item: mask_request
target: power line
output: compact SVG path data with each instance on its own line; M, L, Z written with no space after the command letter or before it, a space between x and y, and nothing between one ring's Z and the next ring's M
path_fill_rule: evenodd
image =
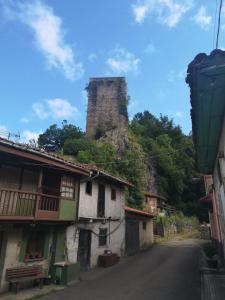
M220 0L219 14L218 19L218 27L217 32L216 45L216 49L218 49L218 44L220 31L221 21L221 14L223 2L223 0Z
M217 18L218 4L218 0L216 0L215 12L214 21L213 37L213 50L215 46L216 31L216 22Z

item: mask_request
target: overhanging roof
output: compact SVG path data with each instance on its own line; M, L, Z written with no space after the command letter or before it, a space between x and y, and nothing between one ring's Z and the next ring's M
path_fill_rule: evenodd
M219 50L214 50L208 55L202 53L197 55L193 61L188 66L186 82L190 85L191 107L192 105L191 113L192 123L194 142L197 154L197 160L199 171L206 174L212 174L218 150L218 146L222 128L224 118L225 106L225 51Z
M125 207L125 212L127 212L135 214L144 216L152 218L152 216L153 218L155 214L154 213L150 213L145 211L133 208L126 206Z
M4 139L0 137L0 152L8 153L10 154L29 159L39 162L44 165L48 166L52 166L65 170L83 175L89 176L90 175L90 171L80 164L73 163L63 159L59 156L48 153L45 151L38 148L34 148L24 144L17 143Z
M49 166L53 166L65 170L83 175L90 176L94 171L98 172L100 177L103 177L110 181L118 183L125 186L133 187L133 185L127 181L123 179L116 176L110 174L91 165L72 162L63 158L60 156L53 154L51 154L39 148L34 148L30 146L25 144L17 143L5 139L0 137L0 153L3 152L7 153L21 157L37 161L44 165Z

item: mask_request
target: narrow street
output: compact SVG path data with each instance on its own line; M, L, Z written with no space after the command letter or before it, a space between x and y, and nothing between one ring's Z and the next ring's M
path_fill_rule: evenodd
M181 241L171 241L164 244L155 246L151 249L136 256L126 258L118 265L105 270L96 270L85 273L82 281L60 292L52 294L41 299L45 300L70 299L82 300L105 299L116 300L123 299L142 300L146 299L163 300L200 300L200 287L199 264L199 246L197 240L185 240Z

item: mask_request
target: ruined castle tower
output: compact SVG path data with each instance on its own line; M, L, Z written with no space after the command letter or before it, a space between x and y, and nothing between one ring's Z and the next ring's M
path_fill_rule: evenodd
M128 100L126 88L126 82L124 77L106 77L104 78L90 78L89 84L87 88L88 92L88 107L87 111L86 132L87 137L94 139L98 139L99 137L103 136L105 132L117 128L128 128L128 117L127 108Z

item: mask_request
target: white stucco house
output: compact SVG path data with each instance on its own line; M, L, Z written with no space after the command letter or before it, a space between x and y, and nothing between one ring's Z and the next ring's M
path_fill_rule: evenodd
M125 251L125 215L124 211L125 203L125 188L131 185L130 183L101 171L93 170L92 173L92 177L84 179L80 184L80 192L77 221L74 226L70 226L67 230L67 241L68 256L69 260L74 262L78 261L82 268L87 268L97 266L99 255L103 254L105 250L109 250L119 256L123 256Z

